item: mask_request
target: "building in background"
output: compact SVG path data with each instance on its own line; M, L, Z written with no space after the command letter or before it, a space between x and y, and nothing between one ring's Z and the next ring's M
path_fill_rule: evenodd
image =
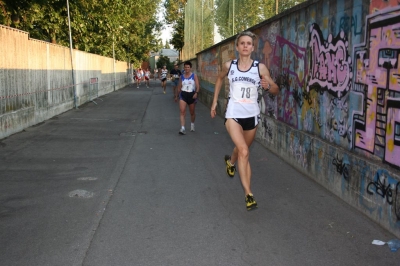
M156 66L156 64L160 56L166 56L169 58L170 62L174 62L178 61L179 57L179 53L177 50L171 49L162 49L158 52L151 52L151 54L149 60L149 65L151 69L154 69Z

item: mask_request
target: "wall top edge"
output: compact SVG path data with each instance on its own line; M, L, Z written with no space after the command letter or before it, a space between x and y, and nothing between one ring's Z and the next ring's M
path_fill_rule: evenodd
M32 38L29 37L29 32L24 31L14 28L10 27L0 24L0 28L3 28L7 30L19 32L27 35L27 39L30 41L32 41L42 43L48 45L65 49L70 49L69 46L64 46L59 44L55 44L50 42ZM94 54L88 52L72 48L73 51L81 53ZM116 60L116 62L122 62L126 63L126 61L122 61ZM111 57L106 57L112 59L114 59Z
M70 47L66 47L58 44L54 44L50 42L45 41L32 38L29 37L29 32L28 32L18 29L11 27L10 27L3 25L0 24L0 28L2 28L13 31L16 31L27 35L27 36L30 41L41 42L47 44L56 46L61 47L68 48Z
M21 30L11 27L0 24L0 28L4 28L10 30L15 31L26 34L27 35L29 35L29 33L25 31Z

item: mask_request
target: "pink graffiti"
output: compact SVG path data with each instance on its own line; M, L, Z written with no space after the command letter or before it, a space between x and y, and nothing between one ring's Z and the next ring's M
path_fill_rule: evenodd
M343 31L334 39L330 34L326 43L323 39L322 33L317 24L313 24L310 29L310 38L309 45L311 49L311 61L307 91L309 91L311 86L319 85L321 88L326 89L331 93L339 98L345 95L351 89L352 69L352 61L347 52L348 44Z
M283 73L287 73L292 76L293 76L297 84L302 88L306 80L303 78L301 80L297 72L290 69L290 66L280 66L279 64L281 61L280 54L280 50L287 45L288 49L288 54L293 54L297 61L298 60L297 64L304 66L305 77L308 71L307 67L306 48L301 47L293 43L292 43L280 36L276 36L276 44L274 48L273 57L273 65L276 65L280 70L281 68Z
M400 47L400 6L396 6L368 15L366 19L366 25L365 42L354 46L354 59L356 70L354 88L354 94L358 95L364 99L363 106L359 106L354 112L353 117L353 147L369 152L381 158L385 162L400 168L400 97L397 96L400 91L400 65L398 62Z

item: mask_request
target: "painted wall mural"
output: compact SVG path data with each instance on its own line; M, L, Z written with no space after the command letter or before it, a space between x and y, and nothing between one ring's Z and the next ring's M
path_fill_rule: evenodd
M301 38L303 25L296 28L301 31L291 40L279 35L280 25L276 23L263 27L256 32L260 37L257 46L255 58L268 66L272 76L280 85L281 92L278 97L265 96L260 104L262 112L301 130L318 135L332 143L351 149L361 149L382 158L384 162L400 168L400 70L398 62L400 53L400 24L399 7L394 7L367 16L365 27L365 42L359 45L355 45L352 56L348 35L360 37L361 29L357 16L344 14L340 18L340 29L336 36L329 34L316 23L311 23L308 27L308 42Z
M398 0L371 0L370 7L370 12L368 13L372 14L377 11L385 9L385 8L394 7L400 4Z
M400 221L400 182L395 179L386 169L378 169L375 173L371 181L366 184L365 181L366 177L365 176L366 172L361 172L361 178L362 184L360 194L360 204L364 206L370 213L376 212L377 213L382 213L383 209L384 208L389 206L389 209L393 208L393 212L388 212L391 217L390 217L389 221ZM384 204L377 206L371 206L370 202L366 201L365 198L366 195L369 195L377 200L384 202ZM392 227L399 229L400 227L400 222L392 223Z
M257 139L271 150L301 171L322 184L334 193L362 211L400 237L400 68L400 6L398 1L368 0L338 0L308 3L288 14L251 30L259 36L252 58L266 65L272 77L280 87L280 93L276 96L265 94L260 98L261 122L257 134ZM220 44L219 49L206 51L207 55L198 57L202 64L216 64L214 56L218 58L220 64L236 57L234 40ZM204 69L212 83L211 71Z
M331 34L325 42L324 38L318 24L312 24L310 31L309 45L310 51L310 70L308 74L307 86L306 87L308 92L312 89L319 91L326 90L336 98L340 99L349 92L351 88L352 72L352 62L351 58L348 54L348 48L349 44L345 37L345 33L342 30L339 35L334 38Z
M199 73L201 73L200 77L200 86L203 88L213 92L214 91L214 87L219 71L220 66L219 68L220 63L218 59L219 58L218 54L220 49L218 48L220 47L216 47L211 49L206 53L202 53L199 57L198 62Z
M253 53L254 59L266 65L270 71L271 77L275 77L279 75L280 71L280 61L275 59L275 50L277 39L280 29L280 25L278 21L276 21L267 26L261 28L254 32L259 36L258 41L255 46L254 55ZM266 114L277 119L276 115L278 111L278 105L276 97L272 97L267 93L259 102L261 113Z
M353 0L350 9L342 0L333 5L312 6L253 30L259 37L255 45L254 58L267 66L273 78L280 86L281 93L275 97L267 94L262 97L260 104L261 113L285 123L299 130L310 133L349 150L354 150L361 154L368 153L397 168L400 167L400 70L398 61L400 57L400 23L399 6L379 9L387 4L374 0L368 8L365 1ZM200 54L198 58L202 75L201 86L212 92L221 63L236 57L234 39L217 47ZM272 138L267 128L268 123L264 120L265 137ZM374 13L367 16L364 24L363 19L368 9Z
M390 9L386 9L367 16L366 21L366 38L364 43L355 46L354 54L356 70L353 93L362 99L362 104L358 110L353 110L353 145L354 149L361 149L377 156L393 166L400 167L400 68L399 64L400 54L400 7Z

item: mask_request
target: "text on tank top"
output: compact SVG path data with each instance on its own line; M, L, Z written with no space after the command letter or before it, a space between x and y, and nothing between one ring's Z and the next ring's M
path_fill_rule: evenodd
M238 60L233 60L229 69L228 76L229 81L230 85L230 97L227 109L226 117L232 118L233 117L238 118L249 117L254 116L259 114L259 109L257 100L258 98L258 89L260 85L260 77L258 65L259 63L257 61L253 61L252 65L247 71L243 71L239 70L238 65Z
M182 89L180 90L187 92L191 92L195 91L195 84L194 73L193 73L188 77L190 78L185 78L184 75L181 76L182 80Z

